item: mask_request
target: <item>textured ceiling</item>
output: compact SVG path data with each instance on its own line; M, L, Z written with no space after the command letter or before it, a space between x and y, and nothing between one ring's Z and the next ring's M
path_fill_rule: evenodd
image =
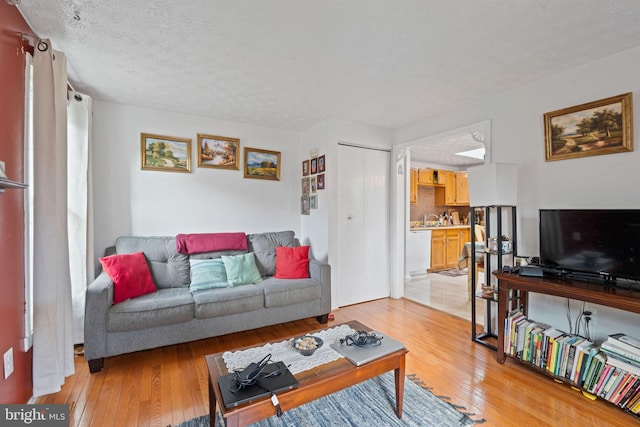
M195 0L188 1L134 0L22 0L19 9L38 36L51 39L55 48L66 53L70 80L76 89L99 100L292 130L304 130L324 119L332 117L394 129L440 112L522 86L533 81L640 45L640 1L634 0Z

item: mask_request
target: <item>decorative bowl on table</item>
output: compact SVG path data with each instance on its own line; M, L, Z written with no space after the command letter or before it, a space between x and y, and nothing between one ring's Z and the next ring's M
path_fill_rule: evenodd
M323 345L323 341L319 338L314 336L308 335L303 336L292 339L292 345L295 349L299 351L301 355L306 356L310 356L319 348Z

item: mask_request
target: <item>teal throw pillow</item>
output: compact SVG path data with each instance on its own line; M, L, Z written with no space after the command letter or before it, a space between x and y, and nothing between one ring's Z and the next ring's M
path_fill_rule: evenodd
M231 256L223 256L221 257L225 267L228 282L232 286L237 286L260 282L262 279L256 265L254 253L251 252L246 254Z
M221 259L189 259L191 281L189 289L192 291L196 291L208 289L229 287L230 285L227 280L225 265Z

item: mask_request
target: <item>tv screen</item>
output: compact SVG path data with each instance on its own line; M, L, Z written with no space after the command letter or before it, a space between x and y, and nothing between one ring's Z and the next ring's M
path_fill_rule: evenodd
M541 209L540 214L540 266L563 272L596 274L604 277L640 280L640 210L582 210L560 209Z

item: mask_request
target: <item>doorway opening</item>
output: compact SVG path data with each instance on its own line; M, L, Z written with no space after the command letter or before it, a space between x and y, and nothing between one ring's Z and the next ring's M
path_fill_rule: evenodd
M413 189L417 193L405 198L405 264L403 285L404 297L425 305L471 321L471 299L470 278L464 252L465 243L469 244L469 203L453 202L443 202L441 198L434 196L443 191L442 182L430 185L421 180L421 185ZM435 135L418 139L407 143L405 149L408 154L408 167L424 171L451 171L465 176L467 167L485 163L488 144L490 122L486 121ZM419 230L431 235L431 244L416 248L416 234ZM416 250L428 264L416 269L415 258ZM483 323L484 313L479 309L476 314L476 322ZM442 252L446 252L448 259L444 264L439 257ZM440 218L444 215L450 217L455 215L455 221L447 218L442 224ZM406 187L411 186L411 181L407 179ZM429 238L422 235L422 243ZM424 251L429 252L426 257Z

